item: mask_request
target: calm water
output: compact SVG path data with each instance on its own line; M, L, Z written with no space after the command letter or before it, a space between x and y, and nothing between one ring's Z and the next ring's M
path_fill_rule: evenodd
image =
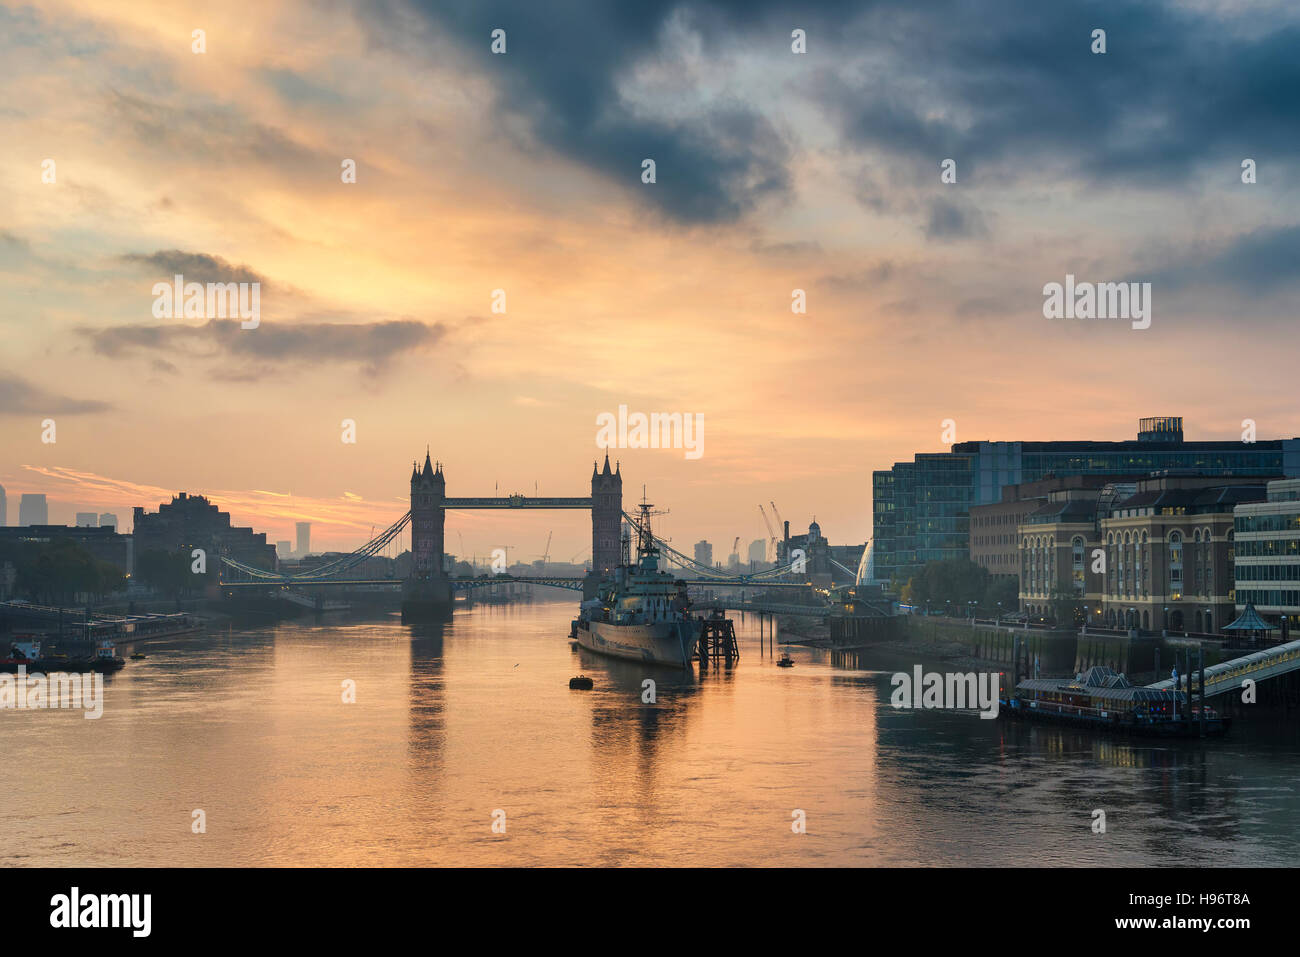
M1292 864L1300 855L1300 738L1294 717L1286 729L1239 725L1228 739L1206 743L1146 744L976 718L975 713L899 712L889 707L889 674L913 662L884 656L874 671L835 668L826 653L794 648L795 669L781 669L760 653L754 619L740 621L742 661L734 670L694 676L614 662L574 650L567 639L570 603L474 609L442 627L410 628L392 620L290 623L154 643L107 684L104 717L86 721L79 712L3 712L8 769L0 798L0 861L6 864L252 865L615 865ZM581 671L595 678L594 692L569 691L566 681ZM657 704L640 702L644 677L657 679ZM1092 809L1107 811L1107 834L1091 833ZM191 834L191 811L206 811L207 833ZM806 812L807 834L791 833L792 810ZM341 702L344 679L356 681L356 704ZM492 814L505 811L506 834L492 834Z

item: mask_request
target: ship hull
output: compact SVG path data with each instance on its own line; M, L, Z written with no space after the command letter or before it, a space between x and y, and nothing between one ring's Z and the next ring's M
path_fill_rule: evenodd
M579 645L593 652L619 658L669 666L688 667L698 644L702 627L698 620L683 620L640 625L626 625L603 622L578 623L575 636Z

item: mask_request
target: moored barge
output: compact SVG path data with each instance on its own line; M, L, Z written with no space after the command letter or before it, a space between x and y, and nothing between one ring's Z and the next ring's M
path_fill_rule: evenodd
M1231 719L1203 704L1193 705L1184 691L1133 686L1124 675L1104 666L1097 666L1074 678L1032 678L1021 681L1010 694L1001 696L999 715L1007 718L1053 722L1125 733L1174 737L1192 737L1222 735L1229 729Z

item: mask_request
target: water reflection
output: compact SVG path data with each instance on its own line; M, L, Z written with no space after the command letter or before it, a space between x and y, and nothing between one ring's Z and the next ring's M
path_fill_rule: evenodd
M890 707L890 674L916 662L879 652L845 655L792 646L795 667L783 670L759 643L757 619L739 622L740 663L700 674L602 658L569 644L567 605L463 609L443 625L404 626L397 620L310 620L230 629L153 644L108 683L102 720L55 713L6 712L7 748L15 768L0 796L0 861L31 864L594 864L819 865L1290 863L1300 850L1295 779L1298 734L1294 719L1237 727L1221 741L1166 742L1106 737L1055 726L981 720L975 712L900 711ZM190 810L208 811L208 834L189 832ZM595 680L592 691L569 690L568 679L581 671ZM489 830L496 808L509 816L508 835ZM794 810L807 813L808 833L790 831ZM342 703L341 684L356 682L356 704ZM1107 833L1091 831L1096 809L1106 811ZM655 681L655 702L642 701L647 677Z

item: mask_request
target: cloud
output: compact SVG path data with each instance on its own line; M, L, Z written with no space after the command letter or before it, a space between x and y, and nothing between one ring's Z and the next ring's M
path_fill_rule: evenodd
M106 108L117 124L126 128L138 147L193 160L198 157L219 168L236 168L246 172L250 167L262 168L288 178L299 175L303 169L328 166L333 160L294 140L276 128L248 119L235 105L212 102L190 89L186 100L173 104L117 90L110 90Z
M110 410L113 406L103 401L77 399L56 394L16 376L0 372L0 415L72 415L97 413Z
M1287 163L1300 147L1300 126L1290 119L1300 78L1300 27L1279 10L1263 32L1256 12L1121 0L1107 4L1103 18L1087 3L1041 3L1022 0L992 5L974 5L956 0L917 5L893 1L875 4L839 35L836 62L809 80L809 88L827 107L848 143L915 159L918 179L937 178L940 159L956 157L963 182L1000 163L1014 165L1018 177L1068 170L1111 187L1136 183L1175 188L1200 166L1231 161L1232 176L1242 156L1268 156ZM1091 53L1091 30L1100 25L1107 30L1107 53Z
M191 486L190 493L203 495L222 510L231 512L234 525L249 524L256 530L276 534L276 529L287 529L294 521L312 522L314 538L332 537L354 542L365 541L372 525L386 525L402 514L405 505L384 500L366 499L351 493L315 497L256 489L230 490ZM160 503L170 502L176 490L61 466L23 465L23 485L66 501L97 501L108 507L126 510L128 515L133 506L144 504L151 512Z
M130 356L147 352L272 362L296 361L306 363L327 362L364 364L370 372L378 371L399 355L432 347L443 338L447 330L442 323L426 323L408 319L351 324L264 322L255 329L242 330L239 320L214 319L197 326L170 324L141 324L99 328L80 327L76 331L90 342L95 352L106 357ZM224 377L238 382L257 375L242 366L228 369Z
M971 238L986 235L988 230L982 215L977 209L968 205L944 199L937 199L930 205L929 216L924 231L928 240L945 240Z
M118 257L121 262L139 265L151 273L170 279L174 275L183 275L187 281L206 282L237 282L259 283L265 286L269 285L264 277L247 266L233 264L218 256L201 253L191 253L176 249L156 251L150 254L128 253Z
M1148 274L1131 276L1132 281L1144 280L1160 286L1175 289L1200 286L1215 286L1234 289L1249 296L1267 295L1300 283L1300 225L1262 227L1234 237L1210 249L1196 249Z
M561 155L623 183L671 219L684 223L710 223L736 220L767 198L788 195L790 146L776 129L758 110L725 95L687 104L674 96L672 106L688 110L690 115L652 115L623 96L618 85L632 66L670 55L661 50L665 26L682 5L664 0L585 7L580 5L495 2L446 4L423 1L415 5L432 22L486 57L482 69L497 82L501 107L525 118L540 141ZM723 23L702 15L689 26L709 34L739 29L739 22ZM491 30L507 26L507 54L489 53ZM641 162L648 157L656 162L656 184L641 184ZM404 21L394 20L377 27L395 33ZM724 8L704 4L700 12L710 15ZM379 23L380 18L367 14L367 22Z

